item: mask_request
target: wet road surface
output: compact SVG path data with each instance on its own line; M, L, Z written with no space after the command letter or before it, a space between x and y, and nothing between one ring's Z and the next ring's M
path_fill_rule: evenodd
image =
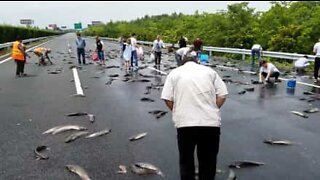
M111 56L118 56L113 59L108 58L107 66L115 65L121 68L115 68L105 69L95 64L87 65L78 70L80 80L86 97L72 97L76 92L69 61L77 64L74 41L74 34L68 34L57 38L45 45L54 51L51 55L54 65L40 66L36 65L37 59L34 55L27 63L24 71L30 76L19 78L14 78L15 64L11 61L0 65L0 112L1 116L0 137L0 179L62 179L80 179L67 171L64 165L73 164L82 166L92 179L102 180L107 179L131 180L146 179L154 180L159 179L178 180L179 174L178 153L176 139L176 132L172 122L170 112L158 120L147 111L160 110L168 111L164 103L160 98L161 90L152 89L151 94L145 95L146 86L153 84L163 84L166 76L147 68L134 72L126 72L122 67L122 61L119 56L117 43L105 42L107 52L113 50ZM310 96L303 95L303 91L319 91L309 87L297 85L294 93L286 90L286 82L282 82L274 86L254 85L254 92L247 92L240 96L238 92L248 85L240 85L233 83L227 84L230 95L222 109L222 122L221 141L217 167L224 172L217 174L217 180L224 180L228 175L228 163L239 160L250 160L264 162L263 166L252 168L235 170L239 179L249 179L269 180L288 179L292 180L307 179L320 179L318 168L320 161L319 131L320 123L319 113L310 114L307 119L291 114L290 111L300 111L313 107L320 107L320 101L309 102L298 100L302 97L310 98ZM41 133L55 126L73 124L87 127L90 133L109 128L113 129L111 133L107 135L90 139L80 138L68 144L63 141L72 133L68 132L55 135ZM141 176L133 174L128 167L135 162L148 162L159 167L164 174L164 178L156 175L146 176ZM257 76L218 68L214 68L221 76L230 75L233 80L250 83L252 79L257 80ZM263 143L264 139L270 137L290 140L296 143L290 146L273 146ZM47 145L51 149L44 152L49 156L49 160L36 160L33 151L39 145ZM95 122L91 123L86 116L80 117L68 117L64 114L80 111L92 113L96 116ZM174 55L164 53L162 71L168 69L168 65L175 66ZM123 82L124 74L129 74L134 79L148 79L152 82ZM136 141L129 141L129 137L146 131L148 136ZM119 165L126 165L128 169L128 174L116 174ZM105 85L112 74L120 74L110 85ZM68 41L74 47L71 57L67 52L67 45ZM95 49L94 40L87 39L88 49ZM139 100L143 97L149 97L156 102L143 102ZM153 67L153 63L147 64L149 55L145 55L145 63L140 65ZM62 69L61 74L48 74L48 72L57 69ZM153 78L140 77L139 73L157 76Z

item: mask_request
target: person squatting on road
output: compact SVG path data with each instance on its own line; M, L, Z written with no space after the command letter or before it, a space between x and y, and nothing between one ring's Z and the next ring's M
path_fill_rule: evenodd
M271 63L270 63L265 60L264 59L261 63L261 65L259 75L259 82L262 83L262 76L263 76L265 81L269 83L271 83L270 78L270 77L274 77L275 78L275 82L281 82L278 78L280 74L279 70Z
M255 61L255 55L257 55L258 59L258 64L262 63L261 62L262 50L262 48L260 44L254 44L251 49L251 56L252 54L251 59L251 66L253 66Z
M39 48L35 48L34 51L33 51L36 56L40 58L39 59L38 65L40 66L42 63L42 65L46 65L45 58L46 60L47 58L51 65L53 64L49 57L49 53L51 53L51 49L44 48L42 47L37 47Z
M155 39L153 43L152 52L154 53L155 57L155 66L160 66L161 62L161 58L162 50L160 49L165 48L165 46L163 42L160 37L160 35L157 35L156 41Z
M295 68L295 70L297 73L298 74L302 74L306 72L307 65L308 67L309 65L308 57L309 56L305 55L302 57L297 59L294 64Z
M25 48L25 47L22 42L20 38L16 38L18 39L13 43L12 48L11 56L12 58L16 63L16 77L26 76L26 74L24 72L24 68L26 61L26 59L27 55L30 59L30 56L26 53Z
M319 42L317 42L314 46L313 51L316 55L314 65L314 81L315 83L319 82L318 75L319 77L320 61L320 40L319 38Z
M96 38L96 52L97 52L100 63L100 65L105 65L105 61L103 47L104 44L103 43L100 39L98 35Z
M194 155L195 147L197 147L197 153L199 165L199 180L215 180L217 157L219 149L221 120L220 109L224 103L228 92L225 84L220 77L217 72L210 68L197 63L196 52L186 54L181 66L171 71L167 77L162 92L161 97L165 102L167 106L172 112L172 118L176 128L177 128L177 137L179 153L180 171L181 180L195 180L195 172Z
M81 65L81 56L82 58L82 62L84 66L86 64L85 59L85 50L86 44L85 40L81 37L81 35L79 31L77 34L76 44L77 48L77 52L78 60L79 65Z
M194 48L192 47L185 47L178 49L175 53L175 59L177 63L178 66L181 66L182 64L182 60L188 52L190 52L194 50Z

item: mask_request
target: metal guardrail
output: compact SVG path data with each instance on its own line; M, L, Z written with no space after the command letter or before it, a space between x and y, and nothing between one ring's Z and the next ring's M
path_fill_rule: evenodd
M228 53L237 54L242 54L243 56L243 60L245 57L245 55L251 55L251 50L249 49L230 48L214 47L207 46L203 46L203 50L209 52L211 57L213 51L214 52ZM304 56L306 54L288 53L280 52L266 51L262 51L263 58L264 57L269 57L282 59L295 60ZM137 43L147 45L153 45L153 42L143 41L137 41ZM104 37L100 39L102 39L110 41L118 41L118 39L112 38L108 38ZM307 55L309 61L314 61L315 57L314 55ZM166 47L167 46L172 46L172 44L168 43L164 43ZM174 44L174 47L177 48L180 46L178 44Z
M46 39L52 37L56 37L54 36L47 36L45 37L33 38L24 40L21 42L26 43L28 43L41 40ZM12 46L13 42L7 42L9 43L0 44L0 49L7 48Z

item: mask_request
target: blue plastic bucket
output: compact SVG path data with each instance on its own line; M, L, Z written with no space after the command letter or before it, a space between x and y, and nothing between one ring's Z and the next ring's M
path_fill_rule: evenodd
M208 62L209 58L210 57L206 54L201 54L200 59L201 62Z
M287 88L294 89L296 86L296 80L292 79L288 80L287 84Z

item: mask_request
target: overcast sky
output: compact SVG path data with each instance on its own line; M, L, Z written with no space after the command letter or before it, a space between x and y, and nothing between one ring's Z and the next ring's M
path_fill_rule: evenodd
M83 27L91 23L91 21L96 20L105 22L121 20L131 20L148 15L170 14L174 12L188 14L193 14L197 9L200 13L205 12L213 13L219 10L227 9L228 4L232 4L244 1L213 1L209 2L203 1L186 1L182 2L174 1L152 1L148 2L136 1L124 1L120 2L116 1L108 1L104 2L96 1L81 1L77 2L69 1L21 1L22 2L1 1L0 4L1 9L0 14L0 23L19 25L21 19L33 19L35 25L43 28L49 24L56 24L60 27L65 24L69 28L73 28L73 24L76 22L82 22ZM256 9L258 11L267 11L271 6L269 1L250 1L249 6Z

